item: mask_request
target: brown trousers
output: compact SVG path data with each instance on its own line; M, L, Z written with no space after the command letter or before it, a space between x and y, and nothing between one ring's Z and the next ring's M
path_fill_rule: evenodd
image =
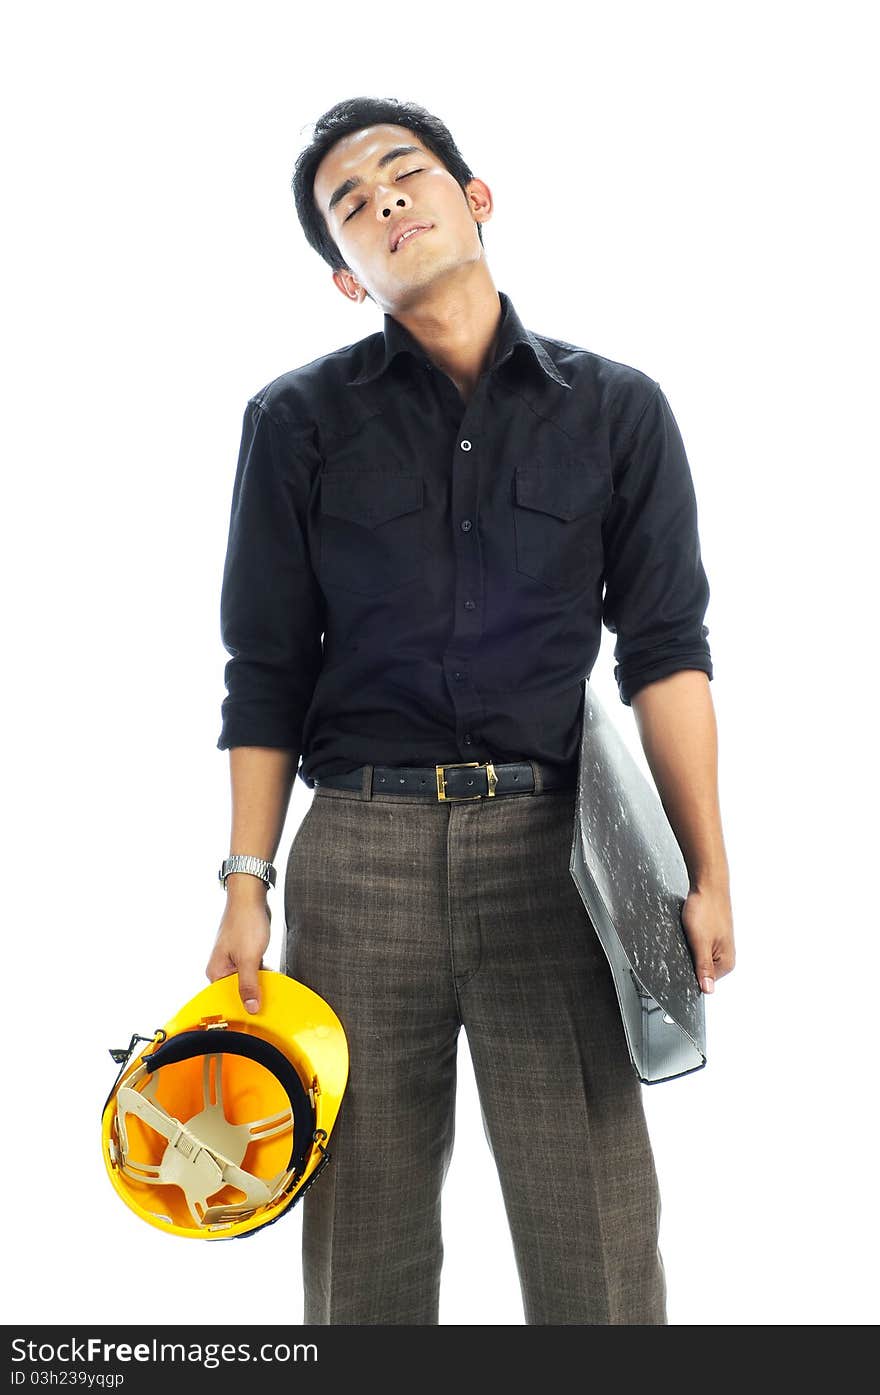
M453 1149L458 1034L466 1031L488 1143L497 1167L528 1324L666 1324L665 1270L658 1246L660 1197L639 1082L629 1059L608 963L568 869L575 793L532 793L452 803L318 788L291 844L284 888L286 933L281 969L324 995L341 1018L351 1050L349 1082L330 1144L332 1161L301 1201L305 1324L437 1324L442 1261L441 1192Z

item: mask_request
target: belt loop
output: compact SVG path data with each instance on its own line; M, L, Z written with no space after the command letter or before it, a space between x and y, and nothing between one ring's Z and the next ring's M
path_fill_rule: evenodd
M374 768L372 764L368 764L363 767L361 794L361 798L365 800L371 801L373 795L372 784Z
M534 785L532 793L536 795L542 793L543 789L543 781L541 768L536 760L530 759L529 762L533 772Z

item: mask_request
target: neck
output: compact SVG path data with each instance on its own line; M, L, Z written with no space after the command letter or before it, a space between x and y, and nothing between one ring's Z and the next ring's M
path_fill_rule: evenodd
M432 362L452 379L465 399L470 397L482 372L493 360L502 311L499 296L482 258L467 270L472 274L457 278L452 289L447 285L434 286L418 304L398 312L389 311L416 339Z

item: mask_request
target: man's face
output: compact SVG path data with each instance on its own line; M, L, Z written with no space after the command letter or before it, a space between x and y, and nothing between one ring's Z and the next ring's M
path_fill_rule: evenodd
M487 220L492 210L491 192L481 180L471 179L465 192L445 167L409 129L390 123L364 128L340 139L325 155L316 172L313 188L316 205L350 270L334 272L333 279L345 296L362 302L367 291L382 309L394 314L418 303L427 288L484 255L476 224ZM404 239L392 251L392 238L399 228L413 222L429 224L429 228Z

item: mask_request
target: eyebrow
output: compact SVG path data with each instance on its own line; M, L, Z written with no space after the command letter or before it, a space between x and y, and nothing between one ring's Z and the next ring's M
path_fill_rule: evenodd
M411 145L399 145L394 147L381 156L377 162L377 168L383 168L402 155L414 152L423 153L418 146ZM328 213L332 211L338 202L355 188L362 184L362 179L353 176L342 183L333 193L328 204Z

